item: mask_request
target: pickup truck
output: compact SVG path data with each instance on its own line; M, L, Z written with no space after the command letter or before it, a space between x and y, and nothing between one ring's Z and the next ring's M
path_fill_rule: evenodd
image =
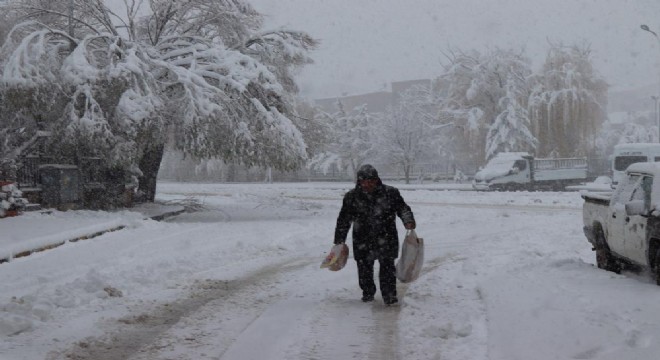
M648 269L653 275L658 285L660 285L660 163L647 163L634 163L628 167L620 183L612 193L582 193L584 233L596 253L597 266L602 269L618 273L623 269L639 270Z

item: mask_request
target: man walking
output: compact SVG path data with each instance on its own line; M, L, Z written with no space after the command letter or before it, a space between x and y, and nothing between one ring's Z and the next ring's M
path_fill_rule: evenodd
M374 261L379 260L379 281L381 294L386 305L391 305L398 302L396 290L395 261L399 252L399 244L396 223L396 215L401 219L406 229L414 229L416 225L411 209L405 202L398 189L383 184L378 175L377 170L372 166L367 164L360 167L357 173L356 187L345 194L340 212L337 220L334 243L340 244L345 242L349 229L352 224L353 252L357 264L359 280L359 285L363 292L362 301L367 302L373 301L376 290L374 279Z

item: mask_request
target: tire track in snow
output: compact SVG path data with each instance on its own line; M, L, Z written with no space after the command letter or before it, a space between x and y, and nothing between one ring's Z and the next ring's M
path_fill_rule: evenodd
M300 290L291 292L288 297L264 310L258 318L242 331L240 335L220 358L224 360L267 359L398 359L398 330L399 306L387 307L378 299L372 303L363 304L357 295L359 291L353 268L337 273L322 272L320 281L318 269L311 268L297 271L290 280L291 288ZM403 297L407 288L406 284L398 284L399 295ZM310 280L321 285L310 286ZM333 280L323 282L324 278Z
M240 322L245 320L248 326L264 309L281 297L274 285L276 278L310 264L313 260L307 259L294 261L288 260L268 266L235 280L219 280L215 279L199 280L192 285L187 295L175 301L153 306L149 311L119 319L115 322L104 324L110 328L102 338L88 338L78 342L70 349L60 352L52 352L48 354L47 360L63 359L85 360L146 359L195 359L208 355L198 352L213 349L213 343L220 350L231 343L232 333L241 332ZM234 321L224 321L223 314L231 314ZM264 297L254 298L253 294L260 294ZM163 354L173 350L174 354ZM245 302L252 297L253 301ZM223 335L223 339L216 338Z
M285 358L316 359L370 359L379 360L398 359L398 320L400 307L396 306L387 307L377 300L372 303L362 303L359 298L349 297L347 293L325 299L317 306L312 314L308 333L303 336L297 350L298 354L290 354Z
M352 359L397 360L402 358L401 347L403 339L399 329L399 323L402 309L406 306L406 294L410 285L397 282L397 290L401 306L385 306L378 295L373 303L364 304L355 296L360 291L336 287L330 289L331 295L322 300L311 316L309 322L310 326L307 333L302 336L296 353L289 353L287 359ZM422 271L422 277L440 267L449 257L444 257L428 259L428 264ZM357 280L345 275L341 280L336 280L337 284Z

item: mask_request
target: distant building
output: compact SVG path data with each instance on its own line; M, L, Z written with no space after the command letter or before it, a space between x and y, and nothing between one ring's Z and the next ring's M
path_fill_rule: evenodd
M393 103L397 103L399 101L401 93L402 93L414 86L417 86L431 88L431 79L422 79L420 80L411 80L396 82L391 83L392 91L392 99Z
M326 112L332 113L337 111L337 101L341 101L345 110L350 111L357 107L366 105L369 112L376 113L386 111L388 107L396 103L400 97L400 94L413 86L418 85L431 87L432 83L430 79L422 79L418 80L411 80L395 82L391 82L391 91L382 91L356 95L332 97L333 98L316 99L314 104Z
M327 113L333 113L338 111L337 102L340 101L346 111L350 111L357 107L364 105L366 105L369 112L384 112L388 106L392 104L392 92L375 92L360 95L344 96L331 98L319 99L315 100L315 105L317 106Z

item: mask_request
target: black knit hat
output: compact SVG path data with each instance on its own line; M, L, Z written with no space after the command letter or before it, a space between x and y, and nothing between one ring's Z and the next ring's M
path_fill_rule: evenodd
M360 167L357 173L357 180L378 179L379 179L378 173L376 169L371 165L369 164L365 164Z

